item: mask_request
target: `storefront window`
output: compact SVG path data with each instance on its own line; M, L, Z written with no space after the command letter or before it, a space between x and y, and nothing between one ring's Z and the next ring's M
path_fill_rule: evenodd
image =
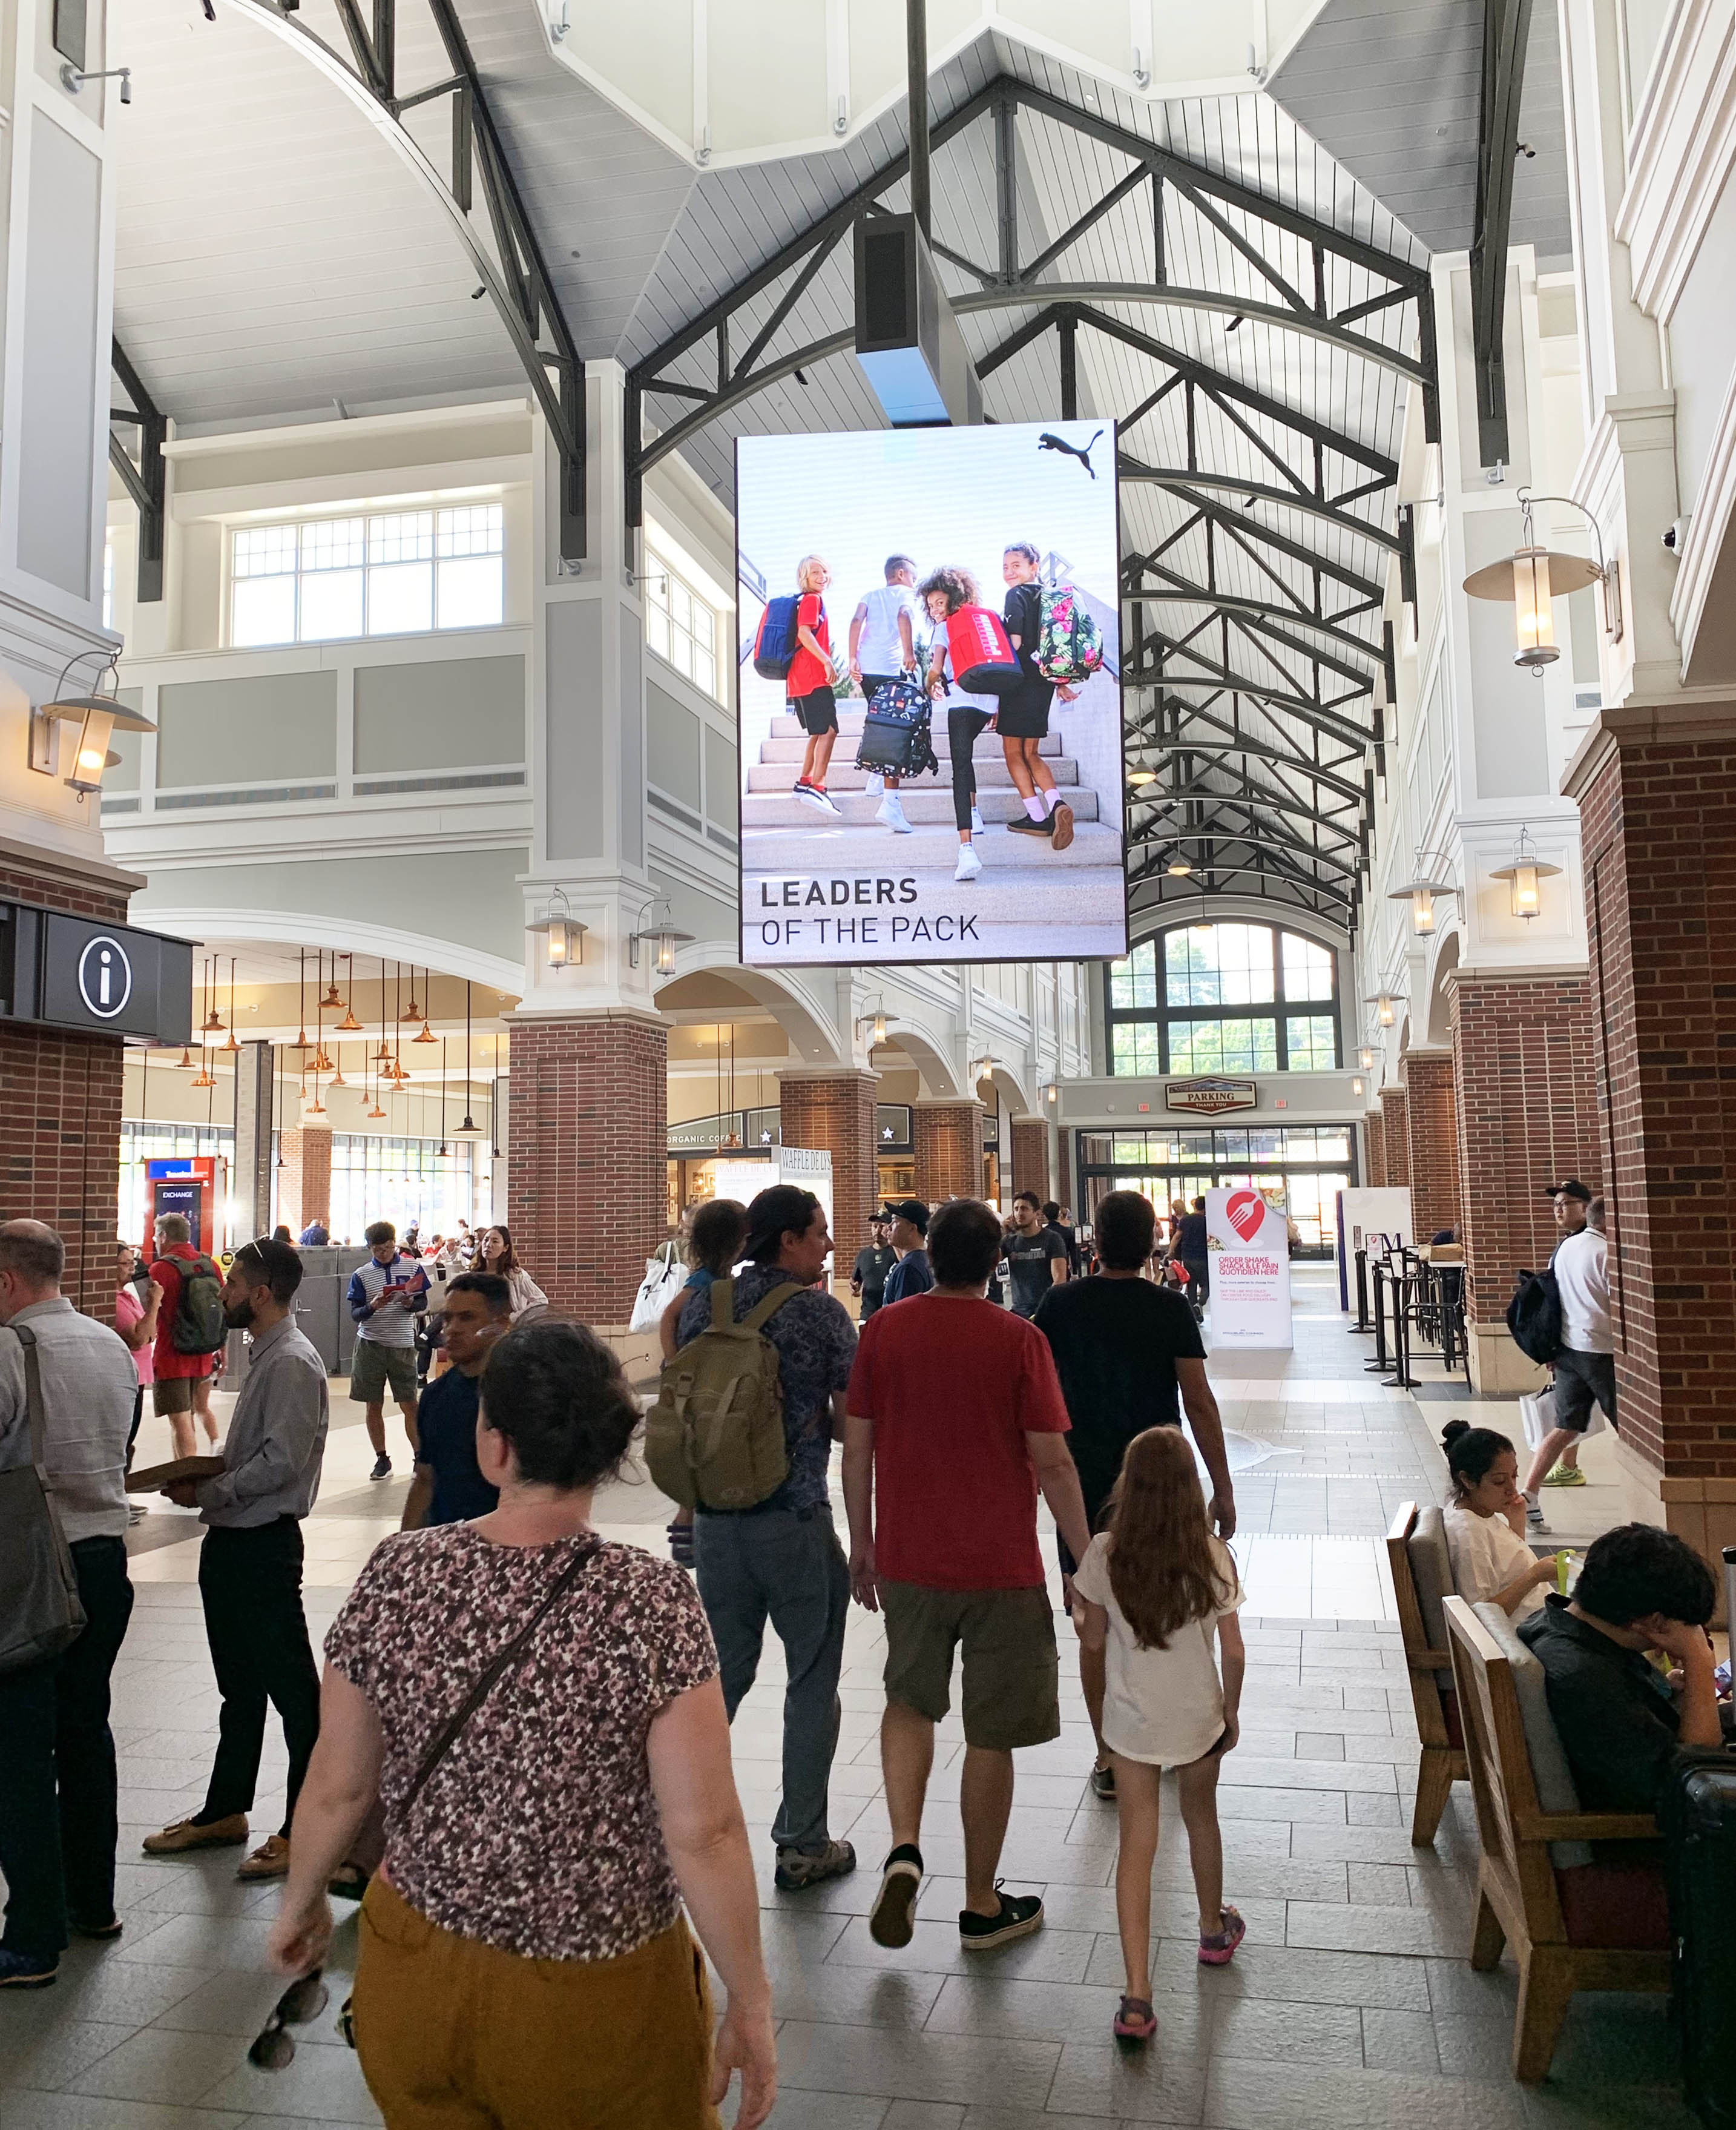
M1349 1125L1297 1126L1258 1125L1211 1129L1082 1132L1076 1139L1083 1218L1110 1189L1127 1189L1145 1194L1166 1216L1174 1200L1190 1200L1211 1188L1249 1186L1266 1193L1283 1206L1298 1228L1304 1251L1329 1251L1336 1241L1336 1194L1356 1182Z
M227 1163L232 1162L234 1134L231 1128L126 1120L121 1125L117 1201L117 1239L142 1246L150 1222L152 1201L145 1166L149 1160L168 1158L217 1157ZM239 1239L234 1235L235 1208L225 1208L223 1230L231 1244Z
M491 1151L485 1142L441 1142L428 1139L393 1139L334 1133L332 1139L329 1230L334 1241L359 1244L368 1225L380 1219L393 1222L400 1236L414 1223L422 1239L453 1231L459 1218L480 1226L491 1216Z
M1337 1069L1340 1063L1336 960L1332 949L1300 934L1258 924L1183 924L1137 943L1125 960L1109 964L1108 1029L1111 1071L1118 1076L1204 1075Z

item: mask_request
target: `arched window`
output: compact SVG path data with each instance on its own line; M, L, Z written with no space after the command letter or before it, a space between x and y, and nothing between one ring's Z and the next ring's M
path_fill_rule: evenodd
M1109 964L1108 1026L1110 1070L1116 1075L1242 1073L1336 1069L1340 1063L1337 958L1332 949L1298 933L1258 924L1220 922L1178 925L1137 943L1126 958Z

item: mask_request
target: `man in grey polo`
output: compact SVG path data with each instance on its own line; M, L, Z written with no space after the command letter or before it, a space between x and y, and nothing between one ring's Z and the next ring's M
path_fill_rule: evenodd
M145 1839L145 1853L165 1856L193 1849L246 1844L262 1750L268 1700L282 1719L289 1758L287 1803L281 1828L240 1865L241 1879L279 1879L288 1872L289 1822L318 1731L319 1683L302 1605L303 1522L317 1497L329 1418L327 1373L317 1350L293 1324L290 1307L303 1274L293 1246L263 1238L236 1252L222 1295L229 1327L252 1333L249 1365L224 1445L222 1474L179 1483L165 1490L180 1505L199 1507L207 1531L201 1549L199 1584L212 1660L222 1699L218 1746L205 1803L198 1813Z
M79 1311L60 1292L65 1250L55 1230L33 1220L0 1223L0 1471L32 1462L25 1354L34 1342L41 1384L45 1467L74 1564L87 1626L60 1657L0 1673L0 1865L7 1889L4 1936L0 1940L0 1989L40 1988L52 1984L69 1928L96 1939L119 1935L113 1905L117 1830L116 1753L109 1724L110 1676L134 1602L123 1540L129 1518L122 1479L137 1378L131 1353L113 1330Z

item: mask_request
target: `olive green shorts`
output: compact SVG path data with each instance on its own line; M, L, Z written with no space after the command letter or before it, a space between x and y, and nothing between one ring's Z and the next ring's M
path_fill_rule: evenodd
M937 1723L948 1714L953 1651L962 1645L961 1712L966 1744L987 1750L1007 1750L1047 1742L1060 1736L1057 1655L1051 1601L1044 1587L956 1592L885 1580L879 1586L888 1640L884 1683L888 1697Z
M394 1402L403 1405L415 1403L418 1392L414 1347L388 1345L379 1340L358 1338L355 1345L350 1377L350 1399L366 1404L383 1403L389 1386Z

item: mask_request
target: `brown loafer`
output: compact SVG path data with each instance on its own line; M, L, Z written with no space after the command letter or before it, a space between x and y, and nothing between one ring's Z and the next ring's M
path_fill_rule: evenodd
M156 1834L145 1837L142 1846L145 1853L154 1856L169 1855L203 1848L241 1846L246 1842L249 1830L246 1815L236 1813L208 1822L199 1823L191 1818L172 1823Z
M289 1869L290 1846L287 1837L274 1834L242 1861L236 1872L236 1879L246 1882L277 1879L286 1876Z

